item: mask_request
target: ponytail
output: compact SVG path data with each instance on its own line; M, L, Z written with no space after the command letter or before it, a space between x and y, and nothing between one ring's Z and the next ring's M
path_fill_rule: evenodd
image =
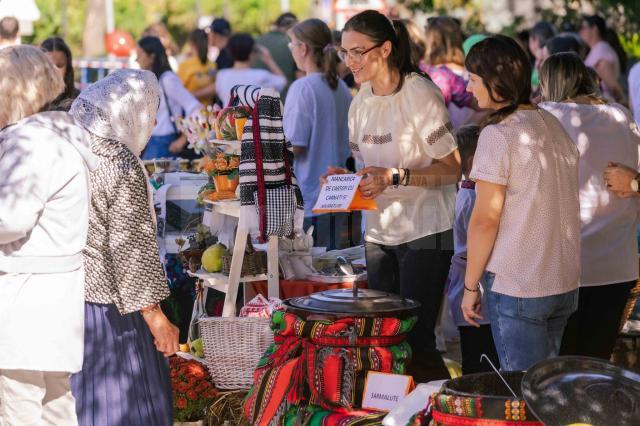
M323 49L322 53L321 66L322 71L325 78L332 90L336 90L338 86L339 76L338 78L337 68L339 60L334 46L333 44L327 44Z
M326 81L332 90L336 90L339 83L339 79L337 71L338 59L336 51L332 41L332 33L328 26L322 21L318 19L312 18L301 22L292 27L290 31L293 36L309 48L316 64L321 70Z

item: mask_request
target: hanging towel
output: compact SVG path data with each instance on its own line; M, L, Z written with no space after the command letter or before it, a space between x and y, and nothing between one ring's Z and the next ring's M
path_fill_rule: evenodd
M289 237L297 230L301 230L304 217L303 199L292 170L293 160L292 144L286 140L282 126L282 106L279 93L272 88L258 88L254 86L237 86L232 89L231 104L248 106L253 109L252 115L247 121L243 130L241 149L241 159L239 168L240 180L241 216L240 226L246 227L251 234L258 234L261 240L266 241L269 235Z

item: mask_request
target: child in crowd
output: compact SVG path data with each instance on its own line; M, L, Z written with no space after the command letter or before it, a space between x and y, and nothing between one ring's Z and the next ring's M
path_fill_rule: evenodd
M462 366L463 374L491 371L490 365L485 361L480 361L481 354L486 354L498 368L499 363L490 326L486 312L482 312L483 320L478 322L481 324L479 328L472 326L465 321L461 308L467 259L467 231L476 198L474 181L467 180L473 164L473 159L479 137L480 129L477 125L468 125L460 128L456 133L457 143L461 158L463 179L455 200L455 214L453 227L454 239L454 255L452 259L447 282L447 290L448 300L454 321L459 330L462 356ZM484 300L481 306L486 307Z

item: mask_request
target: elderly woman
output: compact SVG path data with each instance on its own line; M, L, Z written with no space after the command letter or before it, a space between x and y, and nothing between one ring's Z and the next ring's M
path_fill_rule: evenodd
M82 254L87 238L89 207L89 171L95 164L95 158L91 155L88 134L65 112L38 112L46 108L64 89L63 80L50 59L40 49L29 46L19 46L0 50L0 98L3 102L0 114L0 211L0 425L77 425L74 400L70 388L70 375L82 367L83 329L84 272Z
M72 105L70 112L77 122L90 133L92 151L101 159L98 168L91 176L92 198L90 212L88 244L84 254L87 275L85 304L85 352L83 370L72 378L72 388L77 401L77 412L81 424L117 425L172 425L172 404L167 357L178 351L178 331L163 314L159 304L169 293L159 256L147 177L138 157L145 146L153 129L160 96L157 79L151 72L139 70L120 70L86 88Z

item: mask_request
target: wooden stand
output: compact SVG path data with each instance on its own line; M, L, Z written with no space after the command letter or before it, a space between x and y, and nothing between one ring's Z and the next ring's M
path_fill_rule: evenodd
M241 272L248 234L248 230L238 227L236 233L229 276L218 273L209 273L202 270L188 274L202 280L205 287L204 296L206 301L207 288L211 288L226 293L222 317L236 317L236 303L239 284L257 281L268 281L268 297L279 297L279 274L278 251L278 236L269 236L267 255L267 274L251 276L241 276ZM205 201L212 207L212 211L221 214L240 218L240 201L221 201L215 202ZM245 285L245 304L246 302L247 289Z

